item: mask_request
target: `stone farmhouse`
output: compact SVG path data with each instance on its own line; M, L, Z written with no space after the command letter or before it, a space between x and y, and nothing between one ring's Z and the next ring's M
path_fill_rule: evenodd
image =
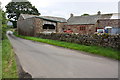
M99 11L98 14L94 15L82 16L74 16L72 13L71 16L68 20L66 25L65 23L65 29L69 29L73 31L73 33L88 34L94 34L97 30L98 29L105 29L103 28L110 26L108 27L112 27L111 29L111 33L115 34L119 33L117 34L120 34L120 20L118 16L118 13L113 13L115 14L111 13L113 14L101 14Z
M72 30L72 33L89 34L93 34L99 29L104 29L106 27L111 27L110 30L111 28L111 33L114 34L120 34L120 20L118 16L120 14L116 13L106 14L101 14L101 12L99 12L95 15L81 16L75 16L72 14L71 14L69 19L67 20L64 18L57 17L45 16L30 15L26 14L21 14L19 18L17 23L18 33L22 35L33 36L35 36L40 33L64 33L65 30Z

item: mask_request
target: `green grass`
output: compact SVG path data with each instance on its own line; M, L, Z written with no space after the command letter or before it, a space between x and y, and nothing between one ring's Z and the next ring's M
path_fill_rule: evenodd
M2 42L0 40L0 80L2 77Z
M119 60L120 60L120 57L118 57L118 53L120 53L120 51L112 49L113 48L108 48L97 46L89 46L83 45L72 43L71 43L60 41L55 40L45 39L33 37L23 36L15 34L16 36L21 38L34 41L46 43L53 45L62 47L72 49L86 52L94 54L103 56L114 59Z
M18 78L17 65L16 67L15 55L9 40L6 38L2 41L2 78Z

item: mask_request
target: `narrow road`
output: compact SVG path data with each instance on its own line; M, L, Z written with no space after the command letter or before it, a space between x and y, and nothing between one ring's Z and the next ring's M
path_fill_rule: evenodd
M18 57L21 64L24 70L32 75L33 78L118 78L118 61L113 60L102 57L94 56L95 55L90 55L86 53L78 51L67 49L50 45L42 43L35 42L28 40L23 39L15 37L16 36L10 35L12 36L8 36L10 41L11 41L13 47L15 52Z

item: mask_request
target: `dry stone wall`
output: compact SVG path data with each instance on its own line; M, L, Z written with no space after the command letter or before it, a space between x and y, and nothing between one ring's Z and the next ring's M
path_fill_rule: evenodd
M74 43L86 45L90 46L88 45L94 45L106 47L112 47L110 48L120 49L120 35L115 35L101 34L103 35L99 34L89 35L73 34L68 34L58 33L44 34L41 33L36 36L38 37L46 39L49 39L62 41Z

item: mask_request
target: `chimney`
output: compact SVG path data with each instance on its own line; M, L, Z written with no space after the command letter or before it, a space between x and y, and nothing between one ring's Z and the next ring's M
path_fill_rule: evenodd
M101 15L101 13L102 12L98 11L97 15Z
M75 15L71 13L70 16L71 17L73 17Z

